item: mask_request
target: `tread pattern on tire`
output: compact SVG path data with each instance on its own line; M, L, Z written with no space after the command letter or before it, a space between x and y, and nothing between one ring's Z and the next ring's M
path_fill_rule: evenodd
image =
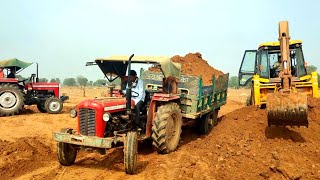
M19 113L22 109L23 108L25 99L23 94L22 92L17 85L13 84L8 84L8 83L6 84L0 84L0 94L3 91L9 90L13 91L16 97L19 101L19 103L14 109L14 110L7 112L9 111L1 110L0 108L0 117L3 116L11 116Z
M74 164L77 154L77 150L73 148L70 144L61 142L57 142L57 153L58 159L61 165L65 166L69 166L73 164ZM61 132L68 133L72 133L72 129L62 129ZM68 155L68 151L69 151L72 150L74 151L74 154L72 156ZM71 148L73 149L68 149Z
M160 106L157 111L153 122L152 131L153 146L156 148L159 153L166 154L171 152L175 150L178 145L180 137L181 132L182 118L181 112L179 107L178 104L174 103L167 103L167 104ZM177 145L173 148L169 148L166 141L167 137L166 132L167 120L169 117L173 112L177 113L177 117L179 121L178 123L180 127L179 126L178 133L178 138L176 144Z
M125 170L127 174L134 174L135 170L136 170L137 156L137 137L137 133L135 132L128 132L126 138L126 140L124 148L124 162Z

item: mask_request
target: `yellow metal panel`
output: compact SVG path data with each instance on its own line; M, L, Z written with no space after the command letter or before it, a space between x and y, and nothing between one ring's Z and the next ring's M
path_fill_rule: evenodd
M301 79L299 80L303 81L309 79L311 79L311 75L307 75L299 78Z
M260 105L260 79L259 75L255 75L253 76L253 80L254 84L253 82L254 92L254 105Z
M259 78L259 81L265 83L271 82L270 81L270 80L265 78Z
M260 44L259 47L259 48L269 46L280 46L280 45L279 41L275 41L277 42L265 42ZM289 41L290 45L297 44L302 44L302 41L300 40L291 40Z
M312 79L312 85L313 93L313 97L317 98L319 97L318 86L318 77L317 72L313 72L311 73Z

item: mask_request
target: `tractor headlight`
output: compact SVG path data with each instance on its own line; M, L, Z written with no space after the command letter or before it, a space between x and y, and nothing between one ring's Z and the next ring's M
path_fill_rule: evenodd
M104 113L103 115L103 119L106 123L107 122L111 119L111 114L109 113Z
M70 112L70 117L75 118L77 115L77 110L75 109L74 109L70 110L69 114Z

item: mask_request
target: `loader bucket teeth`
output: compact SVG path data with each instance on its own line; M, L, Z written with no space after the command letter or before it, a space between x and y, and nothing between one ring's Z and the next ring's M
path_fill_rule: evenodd
M302 93L284 93L279 92L271 94L267 94L267 98L268 126L274 125L279 126L304 126L308 127L307 108L307 95Z

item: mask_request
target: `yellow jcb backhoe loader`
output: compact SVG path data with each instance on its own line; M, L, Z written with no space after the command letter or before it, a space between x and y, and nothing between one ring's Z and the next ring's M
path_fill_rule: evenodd
M260 44L258 50L246 50L241 64L238 77L240 86L251 86L251 93L247 100L247 105L255 105L263 108L267 107L268 117L268 126L274 125L281 126L304 126L308 127L307 106L307 96L315 97L319 97L318 90L318 79L316 71L308 75L302 49L302 40L290 40L288 22L286 21L279 22L279 41L275 42L269 42Z

